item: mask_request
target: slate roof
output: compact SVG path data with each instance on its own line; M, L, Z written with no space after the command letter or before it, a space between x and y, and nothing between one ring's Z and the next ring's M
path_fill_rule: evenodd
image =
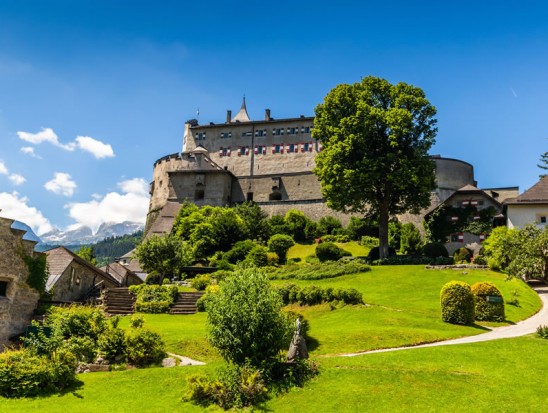
M548 203L548 176L545 176L531 188L520 195L516 198L510 199L504 202L509 205L538 204L544 204Z
M118 285L120 284L117 279L91 264L63 246L62 246L46 251L45 251L49 275L46 284L46 290L50 290L70 264L74 261L96 273L101 277L106 279Z

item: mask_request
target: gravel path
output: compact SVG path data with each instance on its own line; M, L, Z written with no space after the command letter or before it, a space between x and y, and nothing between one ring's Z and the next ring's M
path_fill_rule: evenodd
M352 357L367 354L384 352L405 350L429 347L481 342L486 341L523 336L529 334L534 333L539 325L548 325L548 286L533 287L542 300L543 306L539 312L527 319L519 322L513 325L495 328L483 334L472 336L420 345L385 349L374 350L356 353L343 354L342 356Z

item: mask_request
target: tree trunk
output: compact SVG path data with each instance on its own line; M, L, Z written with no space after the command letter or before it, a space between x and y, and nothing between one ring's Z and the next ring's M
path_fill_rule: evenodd
M379 259L387 258L389 255L389 245L388 228L389 218L388 207L383 205L380 209L379 214Z

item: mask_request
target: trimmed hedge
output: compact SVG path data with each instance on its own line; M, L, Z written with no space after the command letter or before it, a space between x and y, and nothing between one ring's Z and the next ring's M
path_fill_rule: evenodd
M289 265L275 270L269 274L269 278L274 279L293 279L312 280L333 278L345 275L371 271L369 266L357 260L344 261L329 262L322 264L298 265Z
M428 243L423 246L423 253L426 257L433 258L444 257L448 257L449 255L447 249L443 243L437 242L430 242L432 243Z
M129 287L129 290L137 296L135 304L135 310L139 312L150 313L161 313L168 312L170 307L176 300L178 293L177 286L166 286L141 284L139 285L134 285Z
M376 246L378 247L374 247L369 251L368 258L369 260L374 261L379 260L380 256L380 247ZM393 247L389 247L389 257L397 256L396 255L396 251Z
M332 242L325 242L316 246L315 252L317 257L321 262L330 261L336 261L345 256L351 256L351 254L336 245Z
M440 296L441 300L442 320L448 323L455 324L468 325L474 323L474 298L472 294L470 286L466 283L461 281L450 281L442 287Z
M505 310L503 297L499 289L491 283L487 282L477 282L471 286L471 291L474 297L475 313L475 319L481 321L504 321L505 317Z
M371 263L374 265L452 265L454 261L452 257L440 257L434 258L424 257L402 256L394 256L383 259L376 260Z
M295 284L287 284L275 287L275 289L280 295L285 306L286 305L294 303L298 303L301 305L315 305L323 303L328 303L337 301L352 305L355 304L363 304L363 298L360 292L353 288L346 289L336 288L323 288L312 285L300 287Z

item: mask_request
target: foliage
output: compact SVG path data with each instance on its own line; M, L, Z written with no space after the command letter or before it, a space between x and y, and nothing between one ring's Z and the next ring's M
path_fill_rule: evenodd
M324 242L330 242L345 243L349 242L350 238L345 234L338 234L334 235L325 235L320 238Z
M358 260L350 260L346 261L331 262L327 262L322 264L298 265L292 265L277 269L269 274L270 279L289 279L312 280L325 279L339 277L345 275L367 272L371 270L369 266Z
M539 326L538 326L536 331L538 336L545 339L548 339L548 325L541 325Z
M141 243L137 248L135 253L142 268L148 272L156 271L161 279L160 284L164 277L171 275L178 276L181 274L181 267L188 265L192 262L192 258L191 251L188 244L171 235L160 236L154 235Z
M245 238L258 241L265 242L271 237L271 230L266 213L257 204L250 202L245 202L234 207L235 212L243 220L243 230Z
M456 250L453 255L453 259L455 264L469 263L471 261L472 255L472 251L464 247L463 247Z
M336 229L342 229L342 225L341 221L332 216L323 216L318 222L318 235L322 236L323 235L335 235Z
M144 366L160 363L165 356L165 345L161 337L158 333L142 328L136 328L126 332L125 337L125 342L127 358L127 361L137 366Z
M345 256L352 256L349 252L345 251L337 246L336 244L329 242L325 242L317 245L316 248L316 255L321 262L330 261L336 261Z
M230 364L219 372L219 378L216 379L203 376L195 375L188 377L188 391L184 399L205 407L211 404L216 404L225 409L241 408L256 405L267 400L268 396L268 390L262 374L260 370L251 366L242 366Z
M447 249L443 243L439 242L432 242L425 244L423 247L423 254L427 257L431 258L444 257L448 257L448 253Z
M400 250L401 246L402 224L398 221L389 221L388 228L389 246L396 250Z
M417 227L412 223L407 223L401 226L400 247L400 252L404 254L415 255L421 252L423 244L422 238L420 233Z
M80 247L76 254L81 258L93 265L97 265L97 259L96 259L94 250L92 246L84 246Z
M374 265L450 265L454 264L453 257L441 257L433 258L422 256L393 256L386 258L372 261L371 264Z
M363 298L360 292L353 288L349 288L345 289L341 288L322 288L317 286L311 285L300 287L294 284L285 284L275 287L275 288L282 298L284 305L295 303L299 303L301 305L316 305L324 302L328 303L336 301L351 305L356 304L363 304Z
M540 164L537 164L537 166L541 169L546 170L544 171L548 170L548 152L544 152L540 157ZM539 175L539 176L541 179L547 176L546 172Z
M107 317L103 311L97 307L76 305L72 305L67 307L51 307L46 317L45 325L52 328L56 334L64 339L68 339L72 337L90 337L94 342L104 332L107 327Z
M471 291L474 297L475 313L475 319L481 321L504 321L505 315L504 301L501 292L494 284L487 282L479 282L473 284L471 287Z
M360 243L362 245L371 248L378 247L379 245L379 241L378 237L373 237L369 236L365 235L367 236L362 236Z
M474 323L474 299L470 287L467 283L460 281L452 281L447 283L442 287L441 294L441 298L442 320L448 323L466 325Z
M434 164L427 153L435 141L436 109L429 103L421 89L404 83L393 85L385 80L369 76L352 85L342 84L331 90L322 103L316 107L313 136L321 141L324 148L317 156L314 172L319 178L323 194L331 208L344 212L368 212L378 217L381 257L388 257L388 227L389 217L407 211L417 212L430 204L430 191L435 187Z
M46 254L34 254L34 256L28 255L23 250L21 255L24 262L27 267L29 274L26 281L29 286L37 290L42 297L46 292L46 284L48 277L48 272L46 258Z
M124 330L117 328L109 328L100 336L97 342L97 350L103 355L105 359L115 361L125 359L127 351L126 344L126 336Z
M264 267L269 265L268 251L267 248L261 245L256 245L246 256L245 262L257 267Z
M254 241L249 239L245 240L236 242L230 250L223 254L223 259L227 260L229 263L234 264L244 260L249 252L257 245Z
M492 233L490 235L485 241L483 245L484 253L488 260L488 265L495 270L502 270L507 268L510 263L514 260L520 247L519 244L518 233L518 229L510 229L501 226L493 229Z
M194 288L199 291L202 291L206 289L206 287L210 285L212 280L212 276L209 274L200 274L191 280L190 284L192 288Z
M287 252L295 243L292 237L288 235L282 234L275 234L269 239L268 243L268 247L271 252L275 252L278 256L279 262L283 264L287 258Z
M139 285L133 285L129 287L129 290L136 295L135 310L139 312L150 313L160 313L169 311L170 306L174 303L177 297L178 293L177 287L175 286L153 285L141 284Z
M251 366L258 367L268 365L277 355L280 350L288 346L291 329L281 311L282 303L280 297L271 289L267 276L261 271L254 268L236 270L233 275L222 282L218 293L212 294L207 303L207 310L208 338L211 343L227 361L242 365L248 362Z
M142 240L143 232L142 230L134 233L120 236L114 236L108 237L90 246L93 248L94 255L97 262L96 266L102 266L114 261L116 258L120 257L133 250Z
M354 217L350 217L350 219L346 231L351 240L355 240L356 241L361 240L362 237L368 235L372 235L375 233L374 230L375 228L371 226L368 220L362 218ZM378 230L376 234L378 237Z
M368 260L373 261L379 260L380 256L380 247L373 247L369 252L368 256ZM392 257L396 256L396 252L394 248L390 247L389 246L388 253L388 257Z
M306 228L310 221L303 212L294 209L290 209L284 216L284 221L285 225L289 232L292 238L297 241L304 241L307 239L306 232Z
M285 222L284 217L285 216L277 215L272 215L268 221L268 223L270 230L271 236L275 235L276 234L282 234L289 235L290 232Z
M424 224L427 235L427 239L431 242L448 242L450 234L463 232L467 232L475 235L486 234L490 234L493 229L492 226L493 218L496 212L495 208L491 206L486 208L479 209L475 206L470 204L462 207L455 207L448 205L443 205L439 207L431 213L428 219Z
M47 356L40 356L27 349L13 350L9 349L0 354L0 396L13 398L20 397L30 397L58 392L70 387L76 383L76 358L68 351L59 351Z

